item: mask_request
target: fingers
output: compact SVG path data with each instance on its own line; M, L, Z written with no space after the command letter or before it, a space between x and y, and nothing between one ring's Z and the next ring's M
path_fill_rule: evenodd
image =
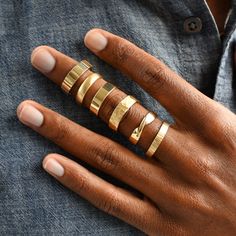
M57 84L60 86L66 75L70 70L76 63L74 60L66 56L54 49L46 46L42 46L34 50L32 54L32 61L33 65L45 74L49 78ZM129 138L133 132L140 124L149 111L137 102L130 108L121 121L119 125L118 130L125 136ZM116 88L107 96L102 105L99 111L99 117L108 124L109 120L115 108L127 95L123 92L117 88ZM146 151L147 151L149 147L157 133L161 125L161 121L157 117L154 121L147 125L146 125L138 142L138 145ZM91 87L86 94L83 103L88 109L96 93L106 82L106 81L102 79L98 79ZM73 87L72 95L76 96L76 92L80 86L89 74L91 74L91 71L89 71L80 78L78 80L74 88ZM46 63L46 69L42 69L44 68ZM53 59L55 63L52 63ZM51 65L51 67L47 65Z
M151 235L155 235L162 230L164 222L160 213L154 205L148 201L143 201L124 189L119 188L107 182L90 172L80 165L60 155L54 154L50 154L44 159L43 164L44 169L64 185L84 198L100 209L114 216L119 218L128 223Z
M85 45L89 48L99 57L120 70L135 81L162 104L178 121L180 120L183 124L194 125L207 119L214 113L215 106L212 105L214 102L201 93L175 73L163 63L128 41L106 31L99 29L96 29L89 31L85 37Z
M36 48L35 48L31 56L31 62L34 66L36 68L42 73L49 77L54 82L60 86L62 82L63 79L66 75L77 62L77 61L52 48L47 46L41 46Z
M111 140L95 133L46 108L35 102L31 101L25 101L19 105L17 112L20 121L29 126L37 132L54 142L68 152L80 159L101 170L106 173L115 177L144 193L148 196L152 196L154 187L150 187L152 184L156 186L165 180L165 171L149 162L140 158L132 152L122 146Z

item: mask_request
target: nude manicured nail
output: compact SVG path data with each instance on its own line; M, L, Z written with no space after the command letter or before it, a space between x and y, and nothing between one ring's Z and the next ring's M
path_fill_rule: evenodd
M33 66L43 73L48 73L52 71L54 69L56 62L55 58L54 58L48 50L42 48L36 48L32 53L31 58L31 62Z
M107 40L102 34L94 30L90 30L86 35L84 41L86 46L93 51L97 51L96 52L103 50L106 46L108 41Z
M64 174L64 169L62 165L57 162L57 161L53 159L51 159L47 160L43 165L43 168L50 174L60 177L62 177Z
M17 109L17 115L20 121L25 124L28 125L28 124L33 126L40 127L43 123L44 118L42 113L34 107L32 105L26 104L20 104Z

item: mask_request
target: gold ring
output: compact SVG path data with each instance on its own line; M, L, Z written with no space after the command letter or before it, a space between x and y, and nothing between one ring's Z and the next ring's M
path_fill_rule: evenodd
M166 123L168 122L163 122L156 136L150 146L146 153L147 156L149 157L153 156L156 151L160 145L166 135L169 128L170 124Z
M108 82L102 86L97 92L93 98L90 106L90 110L95 114L98 115L100 108L105 99L116 87L110 83Z
M137 102L138 102L135 98L131 96L127 96L117 105L112 114L109 120L109 127L114 130L117 131L120 123L124 116L133 105Z
M86 94L92 85L100 78L102 78L100 74L94 73L93 73L87 77L82 83L79 88L76 95L76 101L80 103L83 103L83 100Z
M142 120L138 127L134 129L134 130L129 138L129 139L133 144L137 144L139 140L146 125L147 125L154 121L156 116L155 115L154 113L150 112L145 115L145 116Z
M62 90L66 93L68 94L69 93L76 82L84 73L92 67L92 65L88 62L85 60L83 60L80 62L72 68L66 76L61 85Z

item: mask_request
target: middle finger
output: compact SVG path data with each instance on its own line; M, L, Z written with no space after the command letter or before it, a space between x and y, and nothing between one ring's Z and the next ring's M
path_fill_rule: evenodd
M49 78L55 82L56 84L61 85L64 79L67 74L78 62L69 57L68 57L54 49L46 46L41 46L35 50L32 54L32 64L37 68ZM139 126L144 117L148 114L148 110L138 103L135 103L128 111L123 118L120 123L118 129L122 134L129 138L134 130ZM116 106L127 96L125 93L118 89L115 89L109 94L102 104L101 108L99 111L99 117L107 123L109 123L109 119ZM157 118L149 124L145 126L138 142L139 146L146 151L147 151L157 134L160 128L162 122ZM102 79L98 79L91 87L86 94L82 104L89 108L92 100L98 89L102 87L106 82L106 81ZM39 57L40 51L45 54L45 50L49 54L53 55L55 62L50 71L46 71L41 68ZM175 139L171 138L174 136L169 135L169 133L177 132L170 127L167 136L158 149L167 150L169 146L169 143L175 143ZM82 83L92 72L88 71L83 75L79 78L72 90L71 94L75 96L78 89ZM159 158L157 150L153 155ZM177 147L176 145L172 145L173 148Z

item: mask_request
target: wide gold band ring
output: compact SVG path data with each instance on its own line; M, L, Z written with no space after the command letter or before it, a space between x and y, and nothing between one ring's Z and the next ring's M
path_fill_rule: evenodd
M94 73L93 73L87 77L82 83L79 88L76 95L76 100L77 102L82 104L83 102L83 100L86 94L92 85L100 78L102 78L100 74Z
M83 60L80 62L72 68L66 76L61 85L61 89L66 93L68 94L69 93L76 82L84 73L92 67L92 65L88 62L85 60Z
M105 85L100 88L94 96L90 105L90 109L94 114L98 115L100 108L105 99L116 87L110 83L108 81Z
M154 113L150 112L145 115L145 116L142 120L139 126L136 128L134 130L129 138L129 139L133 144L137 144L139 140L146 125L147 125L154 121L156 116L155 115Z
M150 146L146 153L146 154L148 157L152 157L160 145L166 135L169 128L170 124L168 124L168 123L164 121L161 126L156 136Z
M117 105L112 114L109 120L109 127L114 130L117 131L120 123L122 120L124 116L135 103L139 101L135 99L135 98L131 96L127 96Z

